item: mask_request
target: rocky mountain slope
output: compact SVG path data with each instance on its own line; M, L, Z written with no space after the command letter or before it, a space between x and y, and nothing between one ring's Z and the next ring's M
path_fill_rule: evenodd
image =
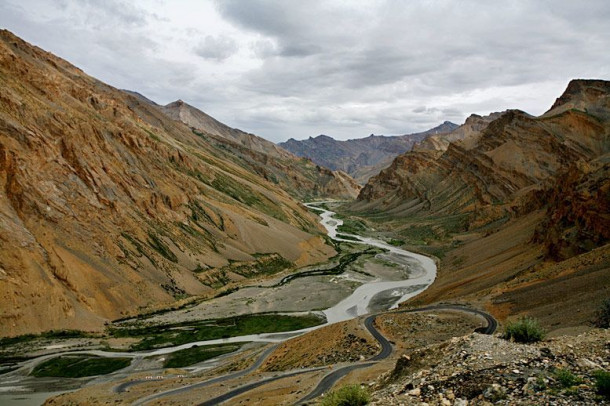
M499 117L503 113L492 113L486 116L481 116L473 114L467 118L464 124L455 127L452 131L439 133L430 135L421 141L415 144L412 149L415 151L433 150L444 151L448 149L450 143L459 141L471 143L476 142L478 134L492 121Z
M376 175L382 169L388 166L396 156L410 150L414 144L423 140L430 136L447 133L455 129L457 125L447 121L442 124L425 132L398 136L378 136L372 135L366 138L338 141L328 136L324 135L299 141L292 139L278 145L299 156L310 158L316 163L334 170L342 170L354 177L359 183L364 183L372 176Z
M65 61L27 43L3 29L0 35L0 336L56 329L100 329L106 321L164 305L194 295L213 295L217 289L251 277L325 259L335 252L324 244L316 218L276 184L236 163L241 159L183 124L167 117L158 107L100 82Z
M610 114L610 82L598 81L576 81L559 100L580 100L583 93L596 93L582 109L566 108L567 101L556 105L538 119L516 109L489 116L486 121L476 117L478 129L473 128L473 116L457 131L469 134L456 139L449 134L445 146L426 149L423 144L415 151L399 156L389 168L370 180L359 196L359 207L409 213L470 213L494 217L509 212L528 211L528 204L536 204L536 192L554 190L559 178L576 167L605 167L610 148L610 126L608 118ZM585 89L577 96L568 97L574 87Z
M264 153L272 156L286 158L292 156L285 151L273 143L264 139L237 129L232 128L222 123L210 116L185 102L178 100L161 107L161 110L167 115L173 119L184 123L190 127L198 130L206 134L221 137L242 145L253 151Z
M413 151L399 156L390 167L368 182L351 209L371 218L391 225L410 243L421 244L421 249L440 253L442 257L438 281L417 300L423 303L449 299L479 302L500 318L518 314L529 314L541 318L547 327L559 328L587 324L602 300L610 294L609 228L610 177L610 82L598 80L574 80L548 112L537 118L517 110L511 110L486 118L472 117L458 130L468 134L448 142L424 143Z
M214 145L220 150L228 152L228 159L233 158L234 162L249 171L255 173L276 184L296 198L303 200L322 197L330 197L342 199L351 199L357 196L361 188L350 176L341 171L333 171L315 164L310 159L298 157L269 141L255 135L231 128L181 100L180 100L159 108L168 116L189 126L195 134L205 138L207 142Z
M377 388L372 397L371 405L420 405L424 403L431 405L487 405L491 404L506 405L578 405L607 404L608 400L596 393L596 372L610 367L606 343L610 337L609 330L597 330L574 337L562 337L530 345L519 344L491 336L476 334L452 339L444 343L423 347L403 356L392 370L378 379Z

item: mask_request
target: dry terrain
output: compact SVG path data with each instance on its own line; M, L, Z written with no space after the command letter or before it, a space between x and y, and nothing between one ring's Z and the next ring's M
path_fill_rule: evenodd
M336 253L323 241L318 220L282 188L295 191L310 190L309 196L353 196L359 189L348 176L320 168L309 162L268 146L273 144L248 134L248 139L262 147L251 149L219 136L217 130L232 130L216 121L217 128L194 129L168 116L160 107L136 94L120 91L92 78L70 63L27 43L5 30L0 32L0 241L0 337L58 329L101 330L107 321L169 306L189 299L210 297L226 286L240 285L250 278L323 261ZM273 173L292 171L295 177L277 178Z

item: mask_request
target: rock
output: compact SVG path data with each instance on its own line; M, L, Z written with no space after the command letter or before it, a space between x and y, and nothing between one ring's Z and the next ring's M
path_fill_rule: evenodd
M469 403L468 400L460 398L456 398L458 399L455 399L454 406L468 406Z
M454 400L455 399L455 395L452 389L448 389L446 394L446 398L450 400Z
M415 388L406 393L411 396L420 396L421 394L421 389L419 388Z
M504 399L506 396L506 389L500 385L495 383L494 383L486 389L483 393L483 397L488 400L494 402Z
M581 358L577 360L577 365L582 368L585 369L602 369L602 367L598 364L586 358Z

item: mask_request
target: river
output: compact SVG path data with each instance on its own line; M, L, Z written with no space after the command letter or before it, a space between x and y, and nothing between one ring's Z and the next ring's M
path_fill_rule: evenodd
M374 246L385 250L384 259L403 265L408 265L410 269L410 277L404 280L394 281L375 280L361 285L347 297L335 305L323 311L328 321L324 324L305 329L288 332L259 334L204 341L192 342L187 344L150 351L122 353L103 351L71 351L70 354L83 353L109 357L122 357L139 358L167 354L196 345L200 346L224 343L257 342L281 342L333 323L349 320L370 313L395 308L400 303L422 292L432 284L436 276L436 264L431 258L396 247L377 239L344 233L338 233L338 227L344 223L341 219L334 218L335 212L319 207L323 202L305 204L311 209L318 211L321 218L320 222L325 228L329 237L337 241ZM0 388L0 405L40 405L46 398L58 392L40 392L28 393L27 382L35 378L19 374L46 359L55 357L62 354L54 354L41 357L25 362L20 369L4 375ZM18 394L10 389L17 388ZM346 235L349 239L340 237ZM107 378L113 378L111 373Z

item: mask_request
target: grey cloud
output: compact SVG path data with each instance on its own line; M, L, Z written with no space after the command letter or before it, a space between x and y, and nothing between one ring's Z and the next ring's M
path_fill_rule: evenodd
M207 31L205 24L188 26L156 16L147 3L79 1L46 2L34 0L5 0L0 6L0 23L31 41L71 61L89 73L116 86L132 88L162 103L181 97L228 124L279 141L291 137L303 138L321 133L346 138L383 133L404 133L424 130L447 120L460 123L471 113L483 114L516 107L536 114L545 111L573 77L610 78L610 3L606 0L589 0L585 6L571 0L513 1L509 2L376 0L352 2L319 0L219 0L214 3L222 20L241 35L226 37ZM191 58L187 61L163 55L163 48L169 41ZM235 55L230 63L211 64L197 57L220 62ZM203 65L217 67L217 71L200 72Z
M258 40L250 44L250 48L256 57L261 59L265 59L272 56L278 55L278 51L276 45L272 41L267 39Z
M238 50L238 45L232 38L225 36L212 36L208 35L194 48L194 52L199 56L205 59L212 59L220 61L224 60L235 54Z

